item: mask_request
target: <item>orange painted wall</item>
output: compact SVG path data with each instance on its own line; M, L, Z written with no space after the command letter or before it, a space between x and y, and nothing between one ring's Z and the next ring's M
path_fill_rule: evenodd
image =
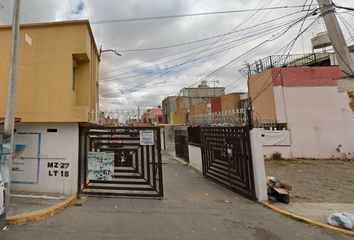
M276 81L275 77L276 78L281 78L281 76L276 73L273 73L272 68L256 75L251 76L248 81L249 87L249 94L251 101L252 106L259 115L263 117L272 117L276 120L276 115L274 95L273 84L273 80Z

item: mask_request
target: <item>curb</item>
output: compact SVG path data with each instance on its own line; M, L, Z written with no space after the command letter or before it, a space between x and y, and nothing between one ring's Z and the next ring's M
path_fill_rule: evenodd
M336 231L345 234L349 235L354 236L354 231L344 229L336 227L323 223L306 218L287 211L279 208L272 205L267 202L262 202L261 204L265 207L266 207L276 212L294 219L300 221L316 226L324 228L330 230Z
M29 222L41 220L50 216L52 216L62 211L75 203L77 199L76 195L69 197L68 199L61 203L59 203L49 208L31 213L28 214L11 216L6 218L6 225L19 225L24 224Z
M267 202L261 202L262 205L276 212L281 214L292 218L298 221L301 221L305 223L324 228L330 230L340 232L344 234L354 236L354 231L352 231L336 227L326 224L300 216L295 214L279 208L272 205ZM194 166L180 158L179 158L164 150L161 150L171 156L175 159L181 163L192 167L201 172L202 172L202 170Z
M193 165L192 165L189 163L180 158L177 157L166 151L162 149L160 150L174 158L176 160L185 165L187 165L193 168L202 173L202 170Z

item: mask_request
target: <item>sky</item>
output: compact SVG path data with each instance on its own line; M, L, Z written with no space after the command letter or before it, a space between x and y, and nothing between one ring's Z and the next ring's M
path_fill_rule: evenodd
M311 38L320 32L325 31L325 27L319 16L313 12L318 6L316 0L203 0L100 0L33 0L21 2L21 24L89 19L97 46L102 46L103 50L114 49L123 56L118 56L111 52L102 53L100 65L100 111L126 111L158 107L166 96L176 96L183 87L197 87L201 80L206 80L209 86L225 87L226 94L233 92L247 92L247 78L241 74L240 70L260 59L273 55L303 54L312 52ZM349 24L354 22L354 12L337 8L336 13L348 46L353 44L354 26ZM12 25L13 0L0 0L0 25ZM333 0L336 5L354 8L353 0Z

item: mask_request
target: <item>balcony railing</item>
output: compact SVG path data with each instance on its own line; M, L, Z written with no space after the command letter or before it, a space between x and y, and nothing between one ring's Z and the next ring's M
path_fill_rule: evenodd
M251 76L262 72L272 68L298 67L302 67L306 66L310 67L319 66L327 66L334 65L333 63L335 58L334 53L312 53L308 54L304 54L284 55L273 55L256 61L252 64L249 64L245 67L239 70L242 75L247 78Z

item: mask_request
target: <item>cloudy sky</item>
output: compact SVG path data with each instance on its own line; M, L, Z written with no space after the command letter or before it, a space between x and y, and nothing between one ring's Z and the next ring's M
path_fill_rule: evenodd
M196 87L202 80L206 80L210 86L226 86L226 93L241 91L247 91L246 80L239 71L248 63L272 55L300 54L312 52L310 39L317 33L326 30L318 15L313 12L317 7L317 0L171 0L60 0L32 0L22 1L21 12L21 23L34 23L84 19L89 19L97 45L102 45L104 49L115 49L123 55L120 57L111 52L103 53L100 65L100 110L131 110L157 107L166 96L176 95L184 87ZM354 26L354 11L337 9L337 15L348 45L353 44ZM13 0L0 0L0 25L12 25ZM353 0L333 0L338 5L354 8Z

